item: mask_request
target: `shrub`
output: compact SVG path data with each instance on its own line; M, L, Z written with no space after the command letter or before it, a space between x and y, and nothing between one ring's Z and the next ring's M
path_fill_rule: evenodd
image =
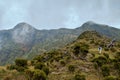
M23 67L27 66L27 60L25 59L17 59L16 58L15 63L17 66L22 66Z
M110 74L110 70L108 66L107 65L103 65L101 69L102 70L102 74L105 78L105 76L109 76Z
M105 51L109 51L109 50L106 46L104 49Z
M116 49L112 47L110 50L113 52L117 51L116 50Z
M11 76L5 76L3 80L11 80Z
M35 70L33 76L33 80L46 80L47 78L46 73L45 75L44 71L40 70Z
M77 74L74 76L74 80L86 80L85 77L85 75L81 75Z
M8 70L12 70L16 69L16 65L8 65L7 68Z
M74 56L78 56L80 52L80 45L75 45L73 53L76 55Z
M113 76L107 76L107 78L106 76L104 80L117 80L117 78Z
M25 72L27 76L28 80L31 80L33 77L34 71L28 69L26 70L25 71Z
M75 66L74 65L70 65L69 64L68 69L70 72L74 72L75 70Z
M43 67L42 69L46 74L47 76L50 72L48 67L47 67Z
M40 69L41 70L45 65L44 64L39 62L40 63L36 63L35 65L35 69Z
M64 60L60 60L60 64L63 66L65 66L65 61Z
M106 53L102 54L108 59L109 59L109 55Z
M42 62L43 60L42 56L41 55L34 57L33 61L34 60L35 60L39 62Z
M27 68L20 66L16 66L16 70L20 72L22 72Z
M107 58L103 56L99 56L99 57L93 59L92 62L96 62L99 67L103 66L102 65L107 63L108 62Z

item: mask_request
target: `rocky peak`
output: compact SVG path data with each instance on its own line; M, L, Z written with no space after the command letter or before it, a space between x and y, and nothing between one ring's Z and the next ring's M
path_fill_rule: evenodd
M12 36L13 40L18 43L30 43L32 41L32 37L33 38L36 31L36 29L30 25L24 22L17 24L13 29Z

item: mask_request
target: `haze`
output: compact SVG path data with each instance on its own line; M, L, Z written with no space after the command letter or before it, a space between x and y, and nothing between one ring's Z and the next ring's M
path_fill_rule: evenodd
M49 29L66 28L75 28L81 26L84 22L89 21L93 21L97 23L110 25L111 26L118 28L120 28L120 4L120 0L0 0L0 30L6 29L10 29L14 27L17 24L21 22L25 22L30 24L34 26L35 28L40 29Z

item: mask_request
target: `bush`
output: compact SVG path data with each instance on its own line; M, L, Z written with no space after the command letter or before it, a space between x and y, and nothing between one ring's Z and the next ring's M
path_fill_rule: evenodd
M110 50L113 52L116 52L116 49L112 47Z
M23 67L27 66L27 60L25 59L17 59L16 58L15 63L17 66L22 66Z
M65 61L64 60L60 60L60 64L63 66L65 66Z
M102 54L108 59L109 59L109 55L106 53Z
M104 80L117 80L117 78L113 76L107 76L107 78L106 76Z
M26 68L21 66L17 66L16 69L17 71L22 72L26 69L28 68Z
M44 67L46 66L44 64L39 62L40 63L36 63L35 65L35 69L40 69L40 70Z
M45 75L44 71L40 70L35 70L33 75L33 79L31 80L46 80L47 78L46 73Z
M28 80L31 80L33 77L34 71L28 69L26 70L25 71L25 72L27 76Z
M77 74L74 76L74 80L86 80L85 77L85 75L81 75Z
M75 45L73 53L76 55L74 56L78 56L80 52L80 45Z
M101 71L102 69L102 74L105 78L105 76L109 76L110 74L110 70L108 66L104 65L103 67L102 65Z
M5 76L3 80L11 80L11 76Z
M99 67L103 66L102 65L107 63L108 62L107 58L103 56L99 56L99 57L93 59L92 62L96 62Z
M47 67L43 67L42 69L46 74L47 76L50 72L48 67Z
M109 50L106 46L104 49L105 51L109 51Z
M16 69L16 65L8 65L7 68L8 70L12 70Z
M74 65L70 65L69 64L68 69L70 72L74 72L75 70L75 66Z

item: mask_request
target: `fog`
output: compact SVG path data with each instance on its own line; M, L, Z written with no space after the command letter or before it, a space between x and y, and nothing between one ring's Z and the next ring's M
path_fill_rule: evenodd
M115 27L120 28L120 15L119 17L120 11L120 0L0 0L0 30L4 29L8 29L12 28L16 25L21 22L25 22L34 26L35 28L40 29L48 29L67 28L75 28L81 26L84 22L89 21L93 21L97 23L110 25L111 26Z

